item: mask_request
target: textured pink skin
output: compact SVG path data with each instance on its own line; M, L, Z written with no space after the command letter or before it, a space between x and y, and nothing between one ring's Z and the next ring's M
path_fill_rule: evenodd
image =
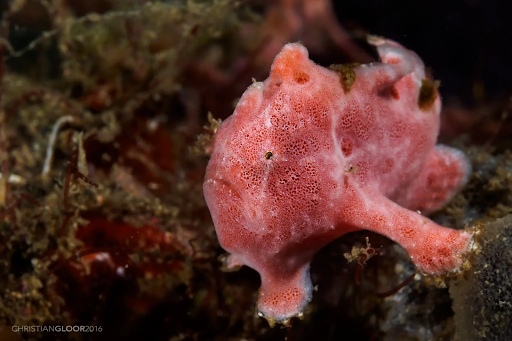
M338 73L315 64L309 60L306 48L299 44L287 44L276 57L267 80L252 84L241 98L235 111L219 128L206 174L204 192L221 245L233 255L232 263L244 264L258 271L262 281L258 304L259 312L271 321L283 321L300 313L311 298L312 286L309 274L309 262L318 250L336 238L349 232L365 229L385 235L403 246L421 273L440 275L458 271L464 261L464 255L472 246L472 236L469 232L452 230L438 225L414 211L431 212L446 203L466 181L470 168L465 156L458 150L435 144L439 128L440 99L436 91L435 100L429 108L421 110L418 105L419 91L424 75L423 63L416 54L391 41L371 37L370 43L376 45L382 62L355 67L355 82L349 91L343 90ZM265 156L268 150L273 154L268 160Z

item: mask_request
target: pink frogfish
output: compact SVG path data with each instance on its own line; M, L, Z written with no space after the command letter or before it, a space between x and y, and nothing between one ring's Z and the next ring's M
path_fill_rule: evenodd
M471 170L468 160L460 150L436 144L440 121L441 103L436 83L425 74L424 64L416 54L395 42L371 36L367 41L376 46L381 61L368 64L335 65L325 69L309 60L307 48L298 43L287 44L275 58L268 78L262 82L255 82L245 91L232 115L222 123L215 137L213 153L206 170L204 193L221 246L230 253L229 265L248 265L261 275L261 285L257 307L259 314L271 322L287 322L292 316L299 316L312 297L313 288L309 273L310 262L317 251L330 242L347 233L360 230L370 230L388 237L403 246L420 273L441 277L460 271L473 244L473 232L442 227L422 215L438 209L448 202L465 183Z

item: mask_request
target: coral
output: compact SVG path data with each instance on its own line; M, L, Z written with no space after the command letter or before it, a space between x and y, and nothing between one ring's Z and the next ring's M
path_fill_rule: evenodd
M329 70L318 66L308 59L308 51L300 44L287 44L275 59L268 80L252 84L241 98L235 111L219 128L205 178L204 191L221 245L235 256L236 260L259 271L262 281L258 303L259 313L270 321L287 322L290 317L300 315L313 294L308 266L314 254L332 240L349 232L365 229L386 235L404 247L419 270L424 273L439 276L459 271L472 244L471 232L451 230L438 225L414 211L430 212L443 206L466 181L470 171L469 163L460 151L444 146L435 146L439 125L440 102L435 83L425 76L423 64L417 55L392 41L370 37L369 42L376 46L382 62Z

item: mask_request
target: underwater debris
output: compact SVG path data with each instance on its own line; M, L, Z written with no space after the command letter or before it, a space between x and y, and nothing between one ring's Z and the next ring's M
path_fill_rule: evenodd
M217 119L213 118L213 116L209 111L208 116L208 120L209 126L205 126L204 128L206 132L198 135L195 145L191 148L191 152L197 155L201 155L210 156L213 151L214 139L218 129L222 121Z
M56 122L52 129L52 130L47 147L46 158L43 167L42 174L43 178L49 174L51 165L53 158L55 142L57 138L58 133L61 126L69 122L73 122L74 118L73 116L61 116Z
M350 253L345 253L344 256L348 262L357 261L357 267L355 277L355 281L358 286L360 283L360 273L362 269L368 260L375 256L380 254L378 250L374 248L372 248L369 242L369 238L366 236L366 247L360 247L354 246Z
M456 195L450 203L437 212L432 215L433 219L443 224L447 224L459 228L463 228L469 224L476 224L478 221L489 222L512 213L512 154L510 150L500 152L495 148L491 149L475 146L465 147L460 141L457 146L462 148L471 160L473 170L469 177L468 182L461 192Z
M450 285L450 294L453 299L454 318L456 329L456 336L454 340L481 341L485 340L494 341L502 341L512 339L512 297L512 214L488 223L481 224L479 232L475 237L475 241L479 246L478 250L471 258L471 268L458 280Z
M201 190L205 159L189 154L189 147L195 139L198 127L185 131L187 117L181 106L181 91L187 69L220 46L232 46L221 59L225 61L246 47L228 43L245 13L229 0L212 3L157 3L132 10L75 18L67 11L58 11L63 18L54 18L55 29L7 63L13 67L2 76L2 177L6 184L1 215L0 321L2 325L105 325L103 336L116 333L116 325L122 321L143 320L144 315L164 305L178 332L183 324L183 311L196 311L198 321L207 313L211 321L218 321L219 334L229 326L228 316L236 321L247 318L218 302L225 296L246 297L239 284L226 285L217 266L218 246ZM53 46L58 47L60 75L59 79L50 79L48 74L31 75L29 69L18 68L32 50L44 57ZM123 330L127 339L146 332L137 325L126 325ZM25 277L43 284L30 287L30 296L22 291ZM29 334L36 340L45 336L40 334ZM120 311L115 314L104 313L113 309Z

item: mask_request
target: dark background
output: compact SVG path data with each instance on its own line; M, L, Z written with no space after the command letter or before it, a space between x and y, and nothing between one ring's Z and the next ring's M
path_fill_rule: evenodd
M512 95L512 22L510 1L460 0L447 1L439 0L398 1L378 0L334 0L333 5L340 21L346 29L361 28L371 33L384 36L397 41L416 52L432 70L434 77L441 80L441 92L445 100L455 96L467 105L474 105L473 90L474 82L481 82L484 87L486 101Z

